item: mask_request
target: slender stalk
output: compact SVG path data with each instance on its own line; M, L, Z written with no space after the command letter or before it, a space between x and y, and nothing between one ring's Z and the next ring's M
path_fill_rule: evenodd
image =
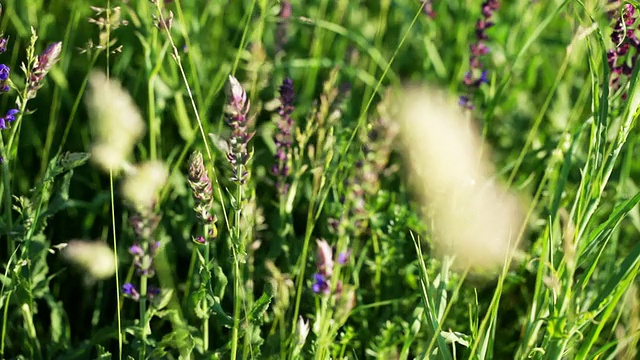
M233 254L234 270L234 321L232 332L231 359L235 360L237 356L239 338L240 314L240 309L242 298L240 291L240 271L238 251L240 247L241 237L241 226L240 222L242 214L243 191L242 180L243 166L239 162L237 172L238 176L236 200L235 204L236 210L234 225L235 235L231 245ZM237 158L241 158L242 154L237 154Z
M148 279L146 274L142 274L140 278L140 290L139 307L140 315L139 313L142 338L142 343L139 352L139 359L145 359L146 354L147 332L146 304L147 298L147 283ZM145 249L145 254L147 251Z
M204 303L204 310L207 315L204 320L203 325L203 346L204 352L208 351L209 345L209 328L208 303L206 300ZM207 270L209 268L210 256L210 244L208 240L204 248L204 265ZM204 228L204 233L206 237L209 232L209 226L205 225ZM211 278L210 276L208 282L209 280L208 288L210 288Z

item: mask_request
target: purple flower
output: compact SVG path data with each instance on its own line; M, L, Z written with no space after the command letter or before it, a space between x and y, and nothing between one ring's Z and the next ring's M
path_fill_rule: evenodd
M248 144L255 132L249 132L249 119L248 114L250 107L250 102L247 98L247 94L237 79L229 74L229 85L227 89L229 100L227 107L227 113L226 122L232 128L232 133L229 141L230 149L227 153L227 158L232 167L232 175L231 180L240 184L244 184L249 176L247 169L247 165L251 156L248 150Z
M475 108L472 100L473 96L479 87L484 83L488 83L488 77L487 72L482 63L482 58L489 53L489 48L486 43L489 38L486 31L494 25L492 18L494 13L499 7L499 2L496 0L487 0L482 3L481 11L482 17L476 21L475 35L476 39L476 43L470 45L470 54L469 63L470 69L465 75L463 82L466 88L466 94L460 97L459 103L464 108L470 110Z
M59 59L62 48L62 42L57 42L50 45L42 54L38 56L29 74L29 78L27 82L27 98L30 99L35 98L37 91L43 86L42 82L44 78L48 73L52 67Z
M291 116L294 110L293 102L295 97L293 82L290 78L285 78L279 89L280 93L280 105L278 112L280 118L277 124L278 131L275 133L274 139L276 146L276 153L274 156L275 163L272 168L272 172L277 178L276 187L280 195L284 195L288 192L289 185L286 181L286 177L290 174L291 147L293 142L293 134L294 122Z
M15 121L15 116L19 113L19 109L11 109L7 111L7 113L2 117L0 117L0 130L6 129L7 127L7 123Z
M0 54L6 52L8 42L8 38L2 37L0 37Z
M196 243L202 245L206 244L206 238L205 240L204 236L196 236L198 237L194 237L193 240Z
M126 296L134 300L134 301L138 301L140 297L140 295L134 285L130 283L125 283L122 288L125 295Z
M342 252L338 255L338 259L337 262L341 265L342 265L346 264L349 259L351 252L352 251L348 250L343 252Z
M622 7L622 11L613 11L609 14L613 16L621 14L615 21L612 33L610 38L615 47L607 52L607 61L612 74L610 81L610 86L614 92L623 86L623 76L630 76L637 62L638 56L640 52L640 40L637 35L636 30L637 19L636 10L631 4L626 4ZM626 91L622 98L626 98Z
M319 294L320 293L328 294L330 291L330 287L329 283L325 277L325 276L319 273L315 273L317 274L314 274L314 278L315 282L312 286L312 291Z
M10 72L10 68L4 64L0 64L0 93L4 93L9 91L10 89L8 84Z
M436 14L434 10L433 9L433 1L431 0L421 0L422 4L422 9L423 13L431 18L435 18Z
M152 300L161 293L161 289L153 286L150 286L148 289L147 295L149 298L149 300Z
M142 256L144 255L144 251L140 245L139 244L135 244L130 247L129 248L129 253L134 256Z

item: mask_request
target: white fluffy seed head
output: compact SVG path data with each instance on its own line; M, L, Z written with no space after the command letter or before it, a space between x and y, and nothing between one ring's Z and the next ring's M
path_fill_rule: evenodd
M129 95L122 87L118 81L109 79L102 72L94 71L90 76L86 103L91 121L91 126L93 141L91 152L93 162L105 171L113 170L118 172L131 153L135 145L143 135L145 131L145 125L138 109Z
M71 240L59 252L65 260L72 264L87 275L96 280L101 280L109 278L113 276L115 272L115 262L113 252L111 248L103 241Z
M166 182L168 175L168 171L166 167L162 162L156 161L149 161L136 166L134 170L127 174L123 183L123 194L124 198L138 209L142 209L147 210L152 208L157 196L159 192Z
M396 117L400 130L400 142L412 185L428 215L435 251L440 255L449 255L455 258L454 267L460 270L465 269L485 273L499 270L513 253L516 248L525 218L521 199L496 180L493 168L488 156L489 146L483 142L476 128L458 105L449 98L436 90L412 87L404 89L400 98L400 114Z

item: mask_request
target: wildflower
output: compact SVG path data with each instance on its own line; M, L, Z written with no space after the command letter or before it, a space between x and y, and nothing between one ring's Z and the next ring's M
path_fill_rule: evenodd
M0 54L6 52L8 43L8 38L3 37L5 36L0 36Z
M481 61L482 57L489 53L490 49L485 42L490 39L485 31L494 25L492 18L495 11L499 8L499 4L497 0L487 0L482 3L481 12L482 16L476 23L475 35L477 42L470 45L470 56L469 60L470 70L464 75L463 83L466 87L467 94L460 96L459 105L468 110L473 110L475 107L472 100L473 95L481 85L488 82L488 75Z
M42 86L42 82L44 78L48 73L52 67L59 59L62 48L62 42L57 42L50 45L42 54L37 57L29 74L29 78L27 82L27 98L31 99L35 97L37 92Z
M10 89L8 82L9 82L10 68L4 64L0 64L0 93L4 93L9 91Z
M343 265L347 263L351 254L351 252L352 251L349 250L339 253L337 262L339 263L337 264Z
M140 297L139 293L133 284L129 283L125 283L123 286L123 293L128 297L134 300L134 301L138 301Z
M317 252L317 266L320 272L328 277L330 277L333 273L334 262L333 261L333 251L329 244L323 239L321 240L317 240L318 251Z
M91 120L92 134L94 138L91 149L92 161L105 171L113 170L117 172L123 167L134 146L144 134L145 128L144 122L137 108L129 95L116 80L108 79L103 73L95 72L90 76L88 94L86 102Z
M133 172L127 175L122 185L124 198L128 201L138 210L144 212L152 209L158 192L164 185L168 175L168 171L165 165L158 161L150 161L135 167Z
M308 335L310 331L310 327L309 320L304 320L302 316L299 316L297 327L296 329L297 333L297 341L298 345L304 345L305 342Z
M433 9L433 1L431 0L420 0L422 3L422 7L423 13L431 18L435 18L436 15L434 10Z
M61 256L67 261L77 267L90 277L97 280L106 279L112 276L115 272L115 262L112 250L107 244L101 241L72 240L60 250Z
M321 293L328 294L330 291L330 286L328 281L326 277L320 273L316 273L315 275L314 273L314 278L315 282L312 286L312 291L316 293Z
M227 154L227 158L232 167L232 175L231 180L240 184L244 184L248 178L249 174L246 167L251 156L248 151L248 143L252 138L254 134L248 130L249 121L248 114L250 106L250 102L247 98L247 94L236 78L229 74L229 85L227 89L229 100L227 107L227 113L226 122L231 127L232 133L229 142L230 149Z
M610 82L610 86L614 91L622 87L622 80L623 76L627 77L631 75L636 64L640 50L640 40L637 35L636 30L637 17L635 8L630 4L624 4L620 17L616 19L611 38L614 48L607 51L607 61L612 74ZM631 49L635 49L631 55ZM622 95L626 98L626 92Z
M20 113L18 109L11 109L7 111L7 112L4 116L0 117L0 130L2 130L7 128L7 123L15 121L15 116Z
M291 148L293 140L293 127L294 123L291 116L294 110L293 102L295 94L291 78L286 78L280 87L280 104L278 112L280 118L277 125L278 130L274 138L276 146L276 153L274 157L276 163L273 165L272 172L278 179L276 183L276 187L279 194L283 195L287 193L289 186L285 179L289 175L290 171Z

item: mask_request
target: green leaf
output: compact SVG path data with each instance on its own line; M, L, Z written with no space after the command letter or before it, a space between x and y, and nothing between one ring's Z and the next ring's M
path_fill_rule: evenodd
M260 297L254 304L251 310L248 315L248 320L252 323L257 325L261 325L264 321L264 315L268 309L272 299L274 295L264 292Z

